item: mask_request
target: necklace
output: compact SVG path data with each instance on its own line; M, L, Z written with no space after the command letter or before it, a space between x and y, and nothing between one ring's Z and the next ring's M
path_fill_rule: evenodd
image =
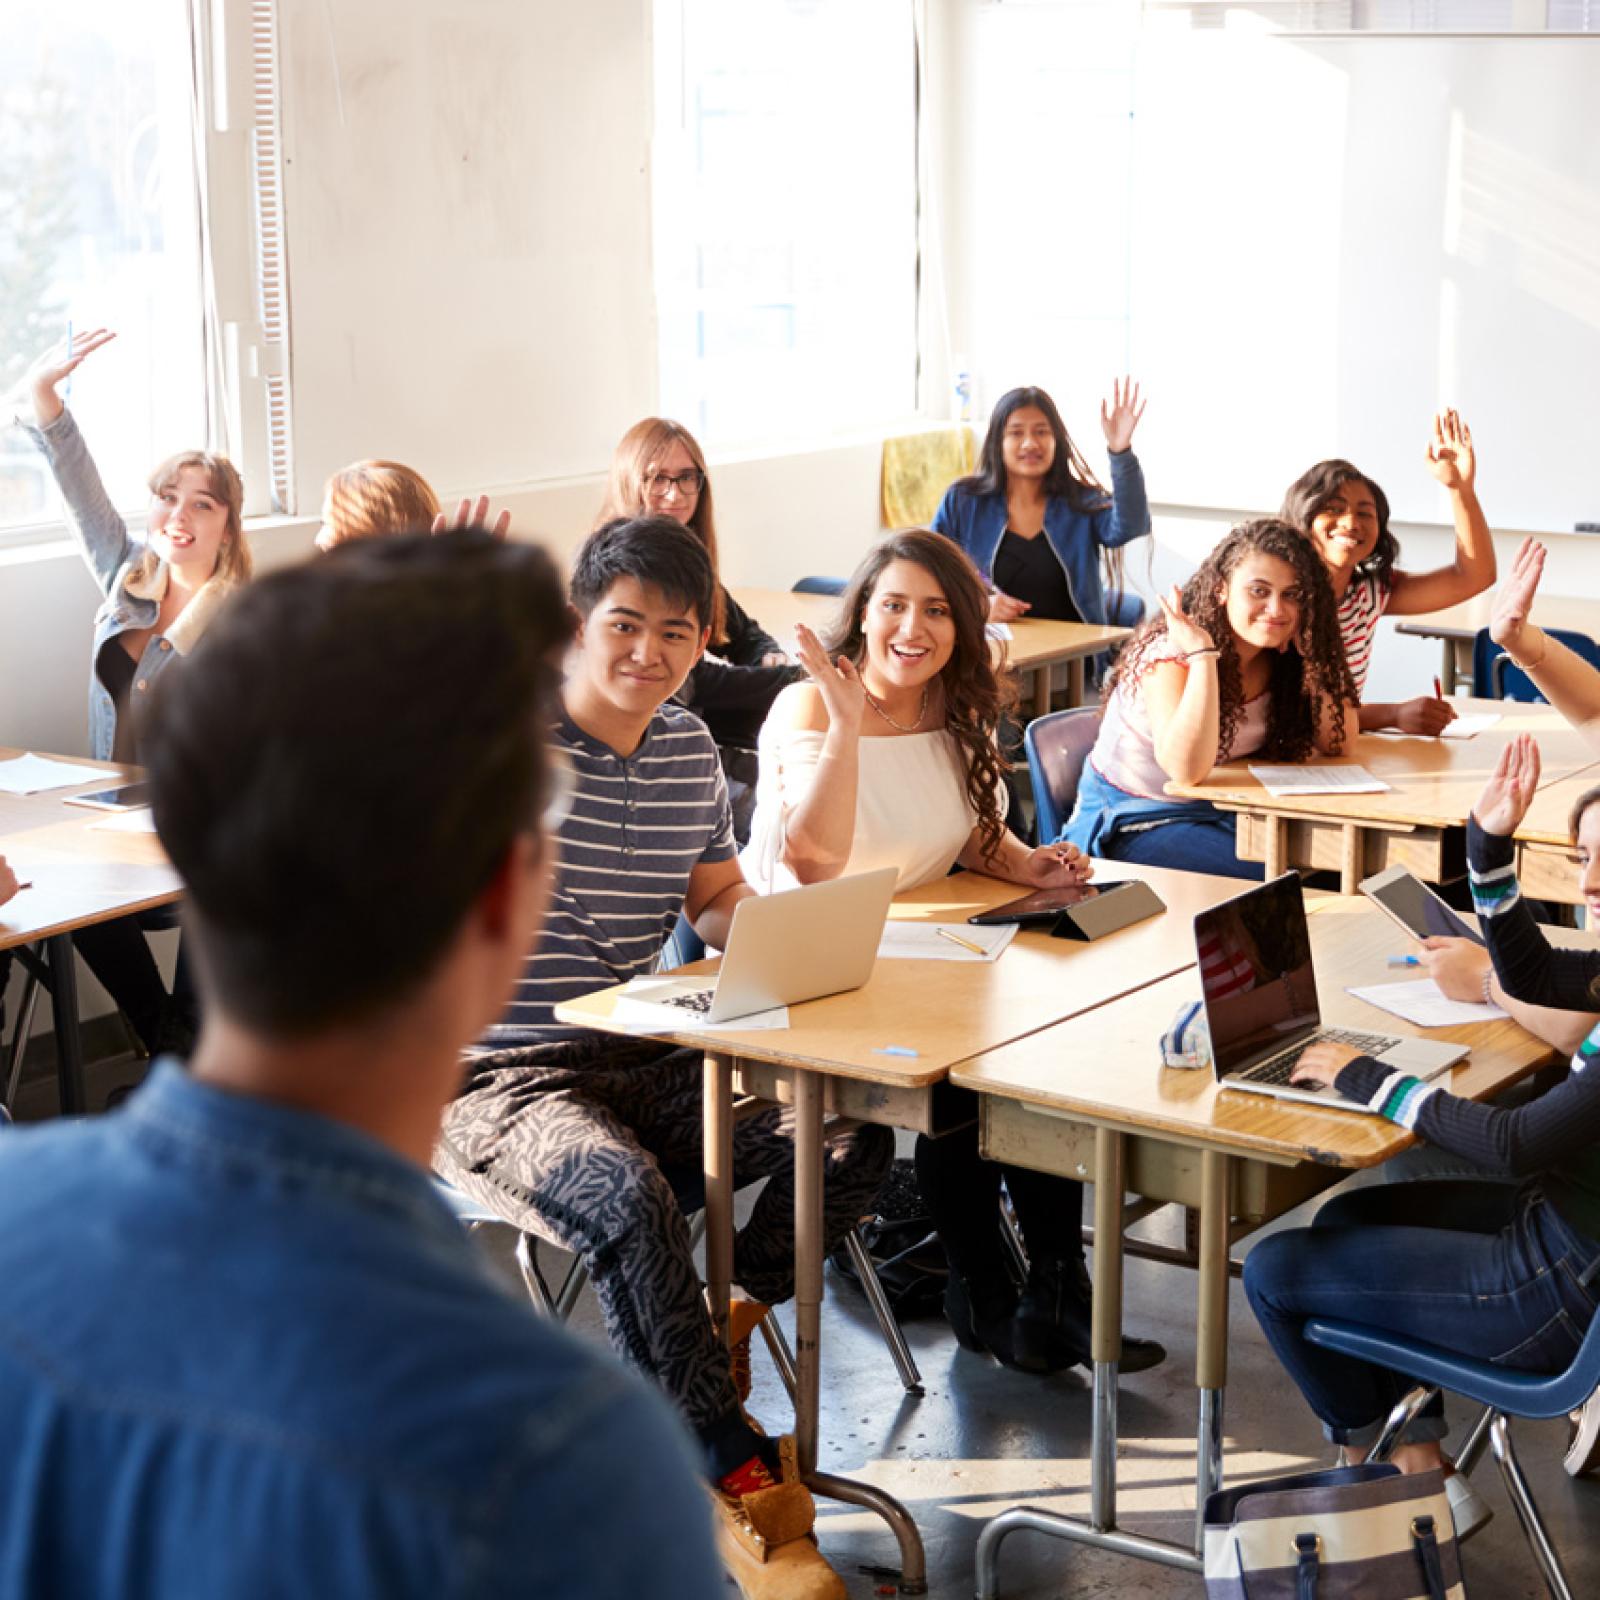
M875 697L863 687L863 691L869 704L879 717L898 732L905 733L913 733L919 730L927 712L931 688L930 684L925 685L917 717L914 723L908 726L901 724L891 717Z

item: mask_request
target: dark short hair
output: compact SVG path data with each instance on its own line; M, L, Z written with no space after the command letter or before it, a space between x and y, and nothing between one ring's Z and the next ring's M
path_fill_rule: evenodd
M571 583L571 602L586 619L619 579L629 578L660 591L670 601L692 612L700 629L709 626L715 613L717 579L706 548L695 534L668 516L617 518L596 529L585 541L574 560Z
M142 737L157 830L186 887L185 912L206 997L238 1022L268 1037L296 1037L367 1018L398 1002L432 971L516 838L535 829L549 777L543 743L570 623L557 571L545 552L470 529L443 537L413 536L350 543L313 562L273 573L232 598L180 672L165 674Z
M1581 795L1573 806L1569 815L1568 824L1569 839L1573 845L1577 845L1579 831L1583 818L1590 808L1600 802L1600 784L1589 788Z
M1382 487L1347 460L1334 458L1320 462L1308 469L1286 491L1279 517L1303 533L1309 533L1313 520L1347 483L1357 482L1365 485L1373 495L1378 522L1379 536L1373 552L1361 562L1357 570L1374 575L1381 584L1388 585L1399 554L1399 542L1389 528L1390 506Z

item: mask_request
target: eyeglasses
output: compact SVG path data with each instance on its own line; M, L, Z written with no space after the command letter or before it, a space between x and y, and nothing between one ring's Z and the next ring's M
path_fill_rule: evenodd
M675 475L657 473L647 476L644 482L645 495L651 499L664 499L671 488L675 488L680 496L685 500L697 497L704 485L706 475L697 469L690 469Z

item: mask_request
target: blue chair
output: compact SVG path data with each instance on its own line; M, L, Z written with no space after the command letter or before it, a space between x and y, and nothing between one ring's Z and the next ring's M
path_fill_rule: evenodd
M843 594L848 584L848 579L823 576L806 576L794 583L790 592L836 596Z
M1543 1524L1510 1440L1509 1417L1554 1420L1582 1407L1600 1384L1600 1315L1593 1319L1570 1367L1558 1374L1542 1374L1510 1369L1363 1325L1318 1318L1306 1323L1304 1334L1311 1343L1405 1374L1419 1383L1392 1412L1369 1459L1386 1460L1404 1427L1433 1393L1443 1388L1490 1409L1489 1440L1506 1488L1550 1593L1558 1600L1573 1600L1571 1587Z
M1544 702L1544 697L1530 678L1492 641L1487 628L1483 628L1475 635L1473 651L1473 695L1482 698L1505 699L1521 702ZM1600 646L1594 639L1572 630L1546 629L1546 633L1568 647L1588 662L1600 669Z
M1107 621L1109 625L1134 629L1144 620L1146 613L1146 602L1135 592L1112 593L1108 598Z
M1048 713L1031 721L1023 734L1035 806L1037 839L1042 844L1058 838L1073 809L1081 770L1097 734L1100 714L1098 707L1082 707Z

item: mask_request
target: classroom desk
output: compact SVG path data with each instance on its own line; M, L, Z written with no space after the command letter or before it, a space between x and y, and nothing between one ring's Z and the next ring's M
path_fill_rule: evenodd
M994 1600L999 1545L1012 1531L1028 1528L1199 1573L1204 1498L1222 1483L1222 1406L1227 1367L1229 1245L1233 1237L1279 1215L1354 1170L1375 1165L1414 1143L1413 1135L1376 1117L1219 1090L1210 1071L1170 1071L1157 1064L1158 1031L1179 1006L1198 997L1197 975L1185 971L1074 1019L956 1066L950 1082L980 1093L982 1150L994 1158L1095 1183L1091 1514L1087 1520L1019 1507L989 1522L978 1542L978 1600ZM1200 1265L1196 1304L1198 1406L1195 1539L1193 1547L1119 1530L1116 1524L1116 1379L1121 1340L1123 1195L1130 1190L1151 1199L1186 1204L1199 1213ZM1443 1079L1452 1092L1481 1099L1527 1077L1552 1057L1552 1051L1508 1019L1460 1028L1420 1030L1345 993L1346 985L1395 981L1384 962L1401 937L1379 910L1364 901L1329 897L1311 907L1310 932L1324 1022L1331 1025L1468 1042L1473 1053ZM1585 940L1570 930L1549 930L1562 943Z
M823 1260L821 1180L825 1113L930 1133L971 1121L975 1103L944 1081L953 1065L1193 965L1192 916L1240 891L1239 881L1115 862L1097 864L1101 878L1141 878L1155 888L1170 912L1089 944L1051 939L1045 931L1022 931L996 963L881 960L863 989L794 1006L787 1031L664 1031L660 1037L705 1051L706 1218L708 1296L715 1316L727 1304L732 1265L732 1100L735 1089L794 1106L796 1113L796 1432L802 1469L813 1491L869 1508L886 1520L900 1542L902 1593L925 1593L925 1560L915 1524L899 1502L870 1486L816 1470ZM953 921L1018 896L1018 886L964 872L898 898L890 913L896 920ZM619 987L557 1007L557 1019L603 1031L626 1031L611 1018ZM917 1052L913 1057L877 1053L887 1045ZM715 970L711 961L683 971Z
M47 985L51 998L62 1112L73 1113L84 1110L83 1068L72 935L73 930L174 902L180 897L181 884L154 835L108 832L92 827L114 814L66 805L65 798L142 777L139 768L62 757L104 771L105 779L31 796L0 795L0 848L21 880L33 884L0 908L0 950L12 950ZM0 760L24 753L0 746ZM42 944L42 957L27 948Z
M1126 628L1022 618L1008 625L1013 634L1006 646L1007 659L1016 672L1032 674L1031 716L1042 715L1050 709L1051 668L1060 662L1068 665L1067 703L1072 706L1084 704L1084 661L1130 635ZM768 632L788 647L794 625L801 621L816 629L830 621L838 609L838 597L756 588L741 588L732 592L740 605Z
M1392 786L1381 793L1272 797L1248 771L1252 758L1217 766L1199 785L1167 785L1173 795L1203 799L1239 815L1237 851L1241 859L1264 861L1269 878L1290 867L1339 871L1342 893L1354 894L1362 878L1394 866L1405 866L1427 882L1449 882L1465 873L1465 821L1503 747L1519 732L1532 732L1538 740L1542 761L1541 789L1591 768L1600 782L1600 750L1548 705L1462 698L1454 702L1461 713L1493 711L1501 715L1499 723L1466 741L1371 733L1358 735L1341 761L1318 764L1360 764ZM1562 899L1574 896L1569 876Z
M1396 633L1437 638L1442 641L1441 677L1447 685L1471 684L1473 643L1479 630L1488 626L1494 598L1492 589L1454 607L1435 612L1396 618ZM1594 638L1600 628L1600 600L1575 598L1541 592L1536 598L1532 620L1544 627L1566 629Z

